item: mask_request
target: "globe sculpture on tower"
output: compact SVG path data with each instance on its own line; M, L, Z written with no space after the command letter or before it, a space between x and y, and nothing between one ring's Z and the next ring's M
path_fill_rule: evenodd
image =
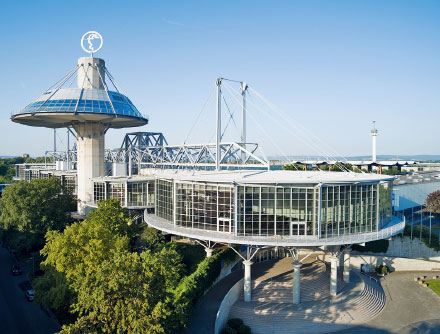
M148 123L148 118L140 113L127 96L121 93L115 84L114 79L106 68L104 59L92 57L102 46L102 36L93 30L83 35L81 45L86 52L90 53L90 57L79 58L78 63L72 71L19 112L11 116L11 120L17 123L32 126L52 128L70 128L76 131L77 145L78 214L86 214L87 203L92 202L93 186L91 178L105 176L105 163L104 156L105 144L104 140L105 134L109 128L121 128L142 126ZM106 77L115 89L111 91L106 82ZM77 87L71 87L76 77Z

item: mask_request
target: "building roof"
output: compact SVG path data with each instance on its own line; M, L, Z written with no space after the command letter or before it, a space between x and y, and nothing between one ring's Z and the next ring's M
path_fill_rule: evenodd
M390 181L394 179L392 176L386 176L374 174L346 172L305 171L286 171L282 170L276 171L241 171L237 170L215 171L200 171L178 170L154 170L151 174L158 178L164 178L185 181L211 182L228 183L234 183L275 184L301 184L310 183L314 184L321 183L354 183L358 182L365 183L371 182Z

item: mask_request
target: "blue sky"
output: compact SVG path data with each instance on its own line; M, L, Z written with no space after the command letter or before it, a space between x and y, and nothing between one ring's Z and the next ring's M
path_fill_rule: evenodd
M119 146L126 131L162 131L170 144L179 144L185 140L218 76L247 81L250 86L286 113L288 117L306 128L329 146L321 151L330 154L332 150L347 156L371 154L371 121L375 120L379 129L378 154L439 154L440 130L440 1L99 1L9 1L2 4L0 15L0 70L0 134L0 155L30 154L39 155L52 147L52 130L14 124L9 119L10 113L24 107L70 70L84 53L80 46L80 38L87 30L97 30L104 36L104 46L96 56L104 58L109 69L122 89L140 110L150 116L150 124L139 129L109 130L105 146L114 148ZM254 111L249 105L248 141L260 142L267 155L315 155L319 153L310 145L304 144L305 138L284 121L280 124L269 111ZM187 141L192 142L210 141L215 130L213 98ZM239 108L230 95L227 101L233 111L239 128ZM232 122L226 136L231 139L238 139L238 132ZM60 130L59 149L65 146L65 130ZM251 91L255 108L261 103Z

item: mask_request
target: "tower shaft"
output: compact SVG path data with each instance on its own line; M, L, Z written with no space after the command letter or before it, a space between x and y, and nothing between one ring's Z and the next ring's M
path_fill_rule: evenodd
M375 162L376 162L377 158L376 160L376 141L377 135L372 135L372 161Z
M74 126L77 133L77 171L78 193L78 212L84 214L86 205L93 200L93 182L91 182L91 178L103 176L105 175L105 163L104 159L105 149L105 132L106 126L102 123L79 123Z

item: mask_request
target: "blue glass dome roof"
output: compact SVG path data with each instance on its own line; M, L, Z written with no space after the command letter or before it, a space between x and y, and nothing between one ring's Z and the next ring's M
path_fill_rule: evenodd
M100 122L104 123L111 128L118 128L139 126L148 124L148 117L140 113L128 97L118 91L108 90L107 86L102 79L102 89L94 88L64 88L60 85L54 89L50 89L44 93L16 114L12 115L11 119L15 122L27 125L54 128L70 126L82 122ZM110 81L114 84L114 80L105 68L106 73L109 77ZM76 72L81 70L79 65L75 70ZM67 75L69 80L74 72ZM67 82L67 79L62 82Z

